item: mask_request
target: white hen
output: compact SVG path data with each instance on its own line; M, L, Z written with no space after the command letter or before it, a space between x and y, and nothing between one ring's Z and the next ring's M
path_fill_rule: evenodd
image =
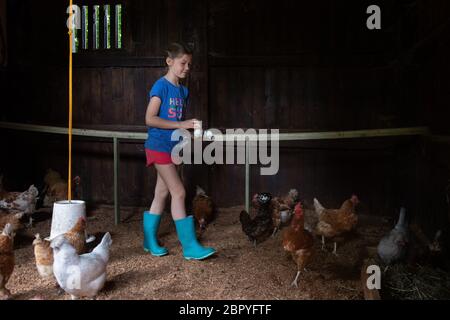
M51 245L53 249L54 258L53 269L55 277L60 287L66 292L71 295L72 299L85 297L90 298L94 298L103 287L107 278L106 270L109 259L109 252L112 242L110 234L106 233L103 237L100 243L92 252L78 256L75 249L63 235L61 235L52 240Z

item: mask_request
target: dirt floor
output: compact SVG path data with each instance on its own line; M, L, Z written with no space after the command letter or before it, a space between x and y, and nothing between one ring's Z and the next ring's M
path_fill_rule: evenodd
M183 259L173 223L169 215L165 213L160 230L161 243L169 249L170 255L163 257L154 257L144 252L142 248L143 235L141 230L142 218L142 208L122 208L123 223L115 227L112 207L101 207L89 213L87 233L97 235L98 242L105 231L110 231L113 241L107 283L96 299L209 299L289 300L294 299L364 299L360 279L361 266L366 255L365 247L376 245L382 234L388 230L386 221L361 215L357 233L338 245L338 256L331 255L332 245L331 241L327 246L328 251L321 251L320 239L316 239L316 256L307 271L300 276L298 289L290 286L296 272L296 266L292 259L282 250L280 233L254 248L242 231L239 221L239 213L242 207L220 209L216 220L208 228L202 239L202 244L215 247L218 251L216 255L204 261L188 261ZM33 248L31 244L36 233L46 236L50 235L51 213L41 213L32 229L27 229L16 237L15 250L16 263L14 271L7 286L12 292L12 299L70 299L68 294L59 294L51 281L40 279L35 266Z

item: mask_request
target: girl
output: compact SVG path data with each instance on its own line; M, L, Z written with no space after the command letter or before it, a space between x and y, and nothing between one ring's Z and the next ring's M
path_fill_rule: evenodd
M192 59L192 51L182 44L174 43L169 46L166 61L169 70L166 75L155 82L150 92L150 101L147 108L145 121L148 128L148 138L145 144L145 148L148 166L154 165L157 171L157 181L153 200L150 211L144 212L143 222L144 236L144 250L155 256L163 256L169 253L167 249L158 245L157 234L166 199L170 192L171 198L171 210L176 229L183 251L183 256L187 259L193 259L200 260L208 257L215 253L215 249L201 246L196 238L193 216L186 217L185 204L185 189L170 156L172 149L178 142L171 140L172 132L176 129L193 129L197 122L196 118L181 122L188 96L188 89L180 84L180 80L185 79L190 71Z

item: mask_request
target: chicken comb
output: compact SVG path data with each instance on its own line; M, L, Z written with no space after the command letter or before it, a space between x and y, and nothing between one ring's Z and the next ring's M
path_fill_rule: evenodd
M298 214L303 213L303 208L301 202L299 201L296 205L294 209L295 214Z

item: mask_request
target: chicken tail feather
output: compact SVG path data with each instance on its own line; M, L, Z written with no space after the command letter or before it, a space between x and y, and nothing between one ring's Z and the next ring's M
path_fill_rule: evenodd
M316 213L320 215L325 209L315 197L314 199L314 206Z
M9 223L7 223L4 228L2 232L2 235L5 236L12 237L14 232L13 230L13 226Z
M107 232L103 237L101 241L93 250L95 253L100 255L105 260L103 261L108 261L109 257L109 249L112 244L112 240L111 236L109 232Z

